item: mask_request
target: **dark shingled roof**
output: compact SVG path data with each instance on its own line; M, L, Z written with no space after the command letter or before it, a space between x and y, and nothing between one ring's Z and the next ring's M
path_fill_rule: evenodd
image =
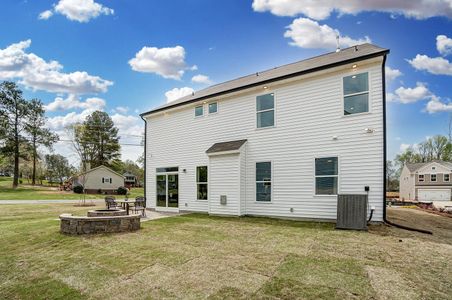
M239 150L243 144L248 140L244 139L242 140L230 141L226 142L222 142L213 144L206 152L207 153L215 153L219 152L232 151Z
M239 78L212 86L194 93L151 110L140 115L142 116L175 107L209 98L222 95L243 89L266 84L271 82L305 74L362 60L384 55L390 52L388 49L383 48L367 43L344 49L338 52L333 52L307 59L268 70Z
M433 162L435 162L447 168L451 168L452 170L452 163L438 160L434 160L434 161L422 163L407 163L406 165L410 172L414 172L427 165Z

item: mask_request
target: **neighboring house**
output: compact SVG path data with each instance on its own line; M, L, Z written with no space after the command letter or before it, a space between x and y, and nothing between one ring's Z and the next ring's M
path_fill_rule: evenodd
M147 207L158 210L205 212L216 215L250 215L328 220L336 220L337 194L368 194L369 208L375 207L372 221L382 221L384 212L384 167L385 163L384 72L385 60L389 50L370 44L363 44L250 75L213 86L149 111L141 115L146 122L145 165Z
M77 176L72 177L72 187L80 185L84 186L86 193L101 193L112 194L116 193L118 187L124 186L124 177L120 174L116 172L105 166L99 166Z
M123 174L125 186L126 187L130 189L132 187L136 187L138 183L137 181L137 177L134 174L127 172Z
M400 199L403 201L413 201L413 200L422 202L445 201L451 201L452 181L451 182L452 168L452 163L441 161L432 161L434 162L406 164L403 168L400 177Z

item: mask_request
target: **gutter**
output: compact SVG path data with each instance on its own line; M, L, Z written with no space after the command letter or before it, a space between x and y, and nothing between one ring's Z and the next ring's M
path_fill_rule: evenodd
M383 171L383 221L387 224L399 228L403 229L432 235L433 234L431 231L422 229L413 228L395 223L392 222L387 219L386 208L386 179L387 167L386 169L387 151L386 149L387 145L387 139L386 134L387 136L386 115L386 92L385 69L385 65L387 56L387 52L383 58L382 66L382 70L383 104Z
M142 120L143 120L145 124L144 139L144 160L143 164L144 170L143 183L144 193L145 203L145 207L147 207L147 199L146 194L147 196L146 189L147 182L146 179L147 167L146 162L147 144L147 122L145 118L141 115L140 116Z

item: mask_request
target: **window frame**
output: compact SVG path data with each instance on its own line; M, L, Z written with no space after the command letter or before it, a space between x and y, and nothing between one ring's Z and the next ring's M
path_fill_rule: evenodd
M200 104L202 105L196 105L194 108L194 114L195 118L200 118L204 116L204 104ZM196 109L198 108L201 107L202 109L202 114L200 115L196 115Z
M342 108L341 113L342 117L348 117L357 115L361 115L370 114L372 111L372 103L371 99L372 93L372 74L369 69L365 69L361 70L353 70L342 76L341 77L341 94ZM347 77L355 75L364 74L362 73L367 73L368 75L368 91L366 92L362 92L345 95L344 92L344 78ZM345 112L345 100L346 96L348 97L363 94L364 94L367 93L368 95L368 111L366 112L355 113L346 115Z
M425 178L424 174L419 174L418 177L418 182L425 182ZM422 175L422 179L421 181L421 177Z
M430 174L430 182L437 182L437 174ZM434 181L433 179L433 175L435 179Z
M254 165L254 202L259 204L263 203L267 204L269 203L273 203L273 194L274 190L273 179L273 169L274 165L272 160L259 160L261 161L256 161ZM257 164L260 163L270 163L270 170L271 180L269 181L258 181L256 180L257 170ZM261 201L257 200L257 183L266 183L264 182L270 183L270 189L271 187L270 196L270 201Z
M449 173L445 173L444 175L443 173L443 181L446 182L450 182L450 174ZM447 175L447 181L445 177L445 176Z
M341 160L339 155L333 154L329 155L317 156L313 158L313 179L314 177L313 184L313 195L316 197L335 197L340 194L340 164ZM330 158L333 157L337 158L337 175L316 175L316 159L329 158ZM318 177L337 177L337 194L317 194L316 185L316 178Z
M218 101L211 101L213 102L209 102L207 105L207 109L208 115L217 114L219 109L219 106ZM212 104L216 104L216 111L214 112L210 112L210 105Z
M277 93L274 91L268 91L266 92L255 95L254 100L255 118L254 122L256 131L257 130L261 130L270 128L274 128L276 127L277 119ZM257 98L260 96L268 95L269 94L273 94L273 109L267 109L258 111L257 108ZM273 111L273 125L271 126L262 127L258 127L258 114L267 111Z
M209 179L209 169L208 165L202 165L200 166L196 166L195 176L196 186L196 200L199 201L208 201L209 199L209 183L208 185ZM206 167L207 177L207 181L205 182L198 182L198 168L200 168L201 167ZM205 184L207 187L207 198L205 199L199 199L198 196L198 186L201 184Z

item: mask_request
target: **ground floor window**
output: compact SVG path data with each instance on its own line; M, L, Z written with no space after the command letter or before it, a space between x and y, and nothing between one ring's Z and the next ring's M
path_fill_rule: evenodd
M326 157L324 158L315 158L315 193L318 195L336 195L338 188L338 157Z
M256 201L263 202L270 202L271 200L272 173L272 169L271 162L257 162L256 165Z
M198 166L196 170L197 192L197 199L200 200L207 200L208 198L208 171L207 166Z

